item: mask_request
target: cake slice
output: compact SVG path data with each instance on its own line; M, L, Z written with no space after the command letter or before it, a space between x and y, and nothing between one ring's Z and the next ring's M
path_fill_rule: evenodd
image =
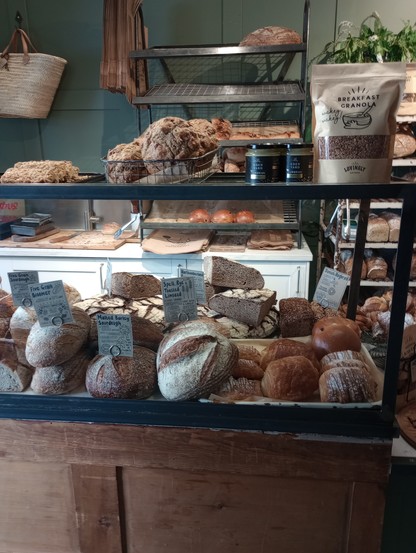
M221 314L251 326L258 326L276 302L276 292L268 289L247 290L240 288L226 290L211 297L208 302L208 307Z
M220 256L209 256L204 258L204 269L206 281L210 284L215 286L219 286L227 288L254 289L258 290L264 288L264 280L260 272L256 269Z

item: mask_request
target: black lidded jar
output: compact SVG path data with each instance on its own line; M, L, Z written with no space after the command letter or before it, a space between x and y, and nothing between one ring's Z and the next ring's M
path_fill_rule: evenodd
M245 182L253 185L263 183L268 183L279 182L282 178L281 166L283 158L284 149L275 144L269 143L248 144L245 158L246 164L246 173Z
M309 143L293 143L287 144L286 157L286 182L312 182L313 178L313 145Z

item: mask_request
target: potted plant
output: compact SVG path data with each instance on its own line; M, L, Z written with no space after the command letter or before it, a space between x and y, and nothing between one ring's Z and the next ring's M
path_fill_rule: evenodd
M374 12L366 17L357 29L351 21L344 21L339 24L335 39L326 44L321 53L312 59L310 63L364 63L405 62L407 78L403 99L398 114L403 115L416 115L416 23L405 22L404 27L396 34L383 24L378 13Z

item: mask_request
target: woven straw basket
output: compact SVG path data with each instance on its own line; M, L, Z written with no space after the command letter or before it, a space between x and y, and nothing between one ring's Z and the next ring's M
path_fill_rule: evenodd
M66 63L65 59L47 54L37 53L25 32L20 29L16 29L9 44L0 56L0 118L47 118ZM11 52L12 49L17 49L17 40L20 36L23 53ZM29 53L29 47L36 52Z

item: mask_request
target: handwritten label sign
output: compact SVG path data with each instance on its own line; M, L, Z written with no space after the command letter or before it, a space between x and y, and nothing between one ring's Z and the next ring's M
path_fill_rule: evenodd
M182 277L178 278L168 278L162 279L162 294L165 322L172 323L195 319L197 318L197 312L196 289L194 279L189 277Z
M98 341L99 353L102 355L120 356L133 357L133 342L132 331L131 316L126 314L108 314L98 313L96 317L98 333Z
M29 289L29 285L39 283L38 271L17 271L8 273L8 276L12 294L14 304L17 306L21 306L28 307L32 306L32 301Z
M315 301L324 307L330 307L328 308L338 309L342 300L346 288L350 280L349 276L333 269L326 267L323 272L318 283L313 299Z
M181 267L179 269L179 277L189 277L194 279L196 298L198 304L206 304L206 293L204 275L203 271L192 270Z
M29 285L29 290L32 303L37 315L40 326L44 327L49 326L59 326L65 323L70 323L74 322L72 314L67 298L62 281L52 281L50 282Z

